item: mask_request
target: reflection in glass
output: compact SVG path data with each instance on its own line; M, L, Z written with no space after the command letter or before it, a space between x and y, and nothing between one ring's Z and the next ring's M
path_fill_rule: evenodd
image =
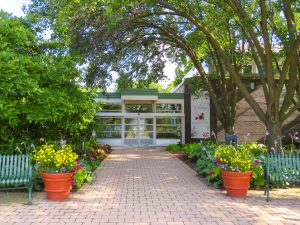
M181 137L181 118L157 118L156 123L156 134L157 132L156 138L158 139L162 138L173 139L180 139Z
M182 109L181 104L157 104L156 107L156 112L159 113L181 113L182 111Z
M121 103L106 103L102 106L102 110L100 111L105 112L122 112L122 107Z
M153 112L152 108L152 104L126 104L125 106L126 112L131 113L146 113Z
M100 138L121 138L121 133L122 127L121 122L121 118L117 118L117 117L115 118L103 118L103 127L100 132L96 133L98 134Z

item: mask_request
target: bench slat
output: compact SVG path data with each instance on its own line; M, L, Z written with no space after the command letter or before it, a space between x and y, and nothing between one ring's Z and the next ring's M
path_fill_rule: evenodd
M266 167L266 189L265 189L267 197L267 202L269 199L269 182L271 181L275 182L279 181L290 182L299 183L300 181L300 154L293 154L269 153L267 154Z
M13 157L13 164L11 165L12 169L12 177L15 178L16 178L16 173L18 165L17 164L17 157Z
M17 183L18 182L20 182L19 178L20 176L20 169L17 169L20 167L21 161L21 156L18 156L17 159L17 165L18 165L16 169L16 176L18 179Z
M24 188L28 189L28 204L32 204L32 175L30 157L29 155L0 155L0 189L6 190L9 189L17 189Z
M30 157L28 156L23 155L13 156L0 155L0 180L6 179L8 178L15 179L15 180L19 178L28 178L28 172L30 168Z
M296 173L297 175L297 170L296 172L297 168L296 165L293 160L293 158L295 158L292 154L288 155L290 165L291 163L291 168L294 168L290 170L289 173L292 173L292 176L290 180L292 182L296 182L297 177Z

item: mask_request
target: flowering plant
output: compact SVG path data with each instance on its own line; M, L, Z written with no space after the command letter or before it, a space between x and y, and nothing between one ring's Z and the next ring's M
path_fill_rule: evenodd
M228 145L221 145L217 147L215 154L215 162L217 166L221 169L226 171L237 172L242 172L251 171L253 168L253 164L257 163L257 161L255 161L254 157L251 152L247 149L246 148L242 148L237 150L234 146Z
M264 176L264 171L263 164L265 160L263 156L259 157L258 154L259 151L264 152L264 147L260 145L254 143L238 145L238 150L234 146L226 145L219 145L216 149L214 155L213 163L214 163L209 174L209 180L217 180L221 179L221 170L235 172L241 172L252 171L252 177L251 186L263 187L265 183Z
M67 173L72 171L73 167L77 165L76 162L78 155L72 151L72 149L70 145L65 145L64 148L59 149L55 150L54 145L48 144L44 144L46 145L42 145L37 153L37 159L39 168L40 167L41 171L49 173Z

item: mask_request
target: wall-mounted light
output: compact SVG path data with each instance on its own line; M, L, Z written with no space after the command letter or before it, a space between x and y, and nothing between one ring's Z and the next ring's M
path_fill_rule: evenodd
M254 82L251 82L250 85L250 89L253 90L255 89L255 85Z

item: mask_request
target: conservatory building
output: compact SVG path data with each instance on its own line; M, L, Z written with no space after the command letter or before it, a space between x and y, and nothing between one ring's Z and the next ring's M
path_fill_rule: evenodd
M98 114L102 121L103 126L97 133L98 141L104 144L109 144L113 146L164 146L169 144L181 142L184 143L185 139L184 93L158 93L158 89L123 89L119 92L109 93L98 93L96 100L103 102L102 111Z

